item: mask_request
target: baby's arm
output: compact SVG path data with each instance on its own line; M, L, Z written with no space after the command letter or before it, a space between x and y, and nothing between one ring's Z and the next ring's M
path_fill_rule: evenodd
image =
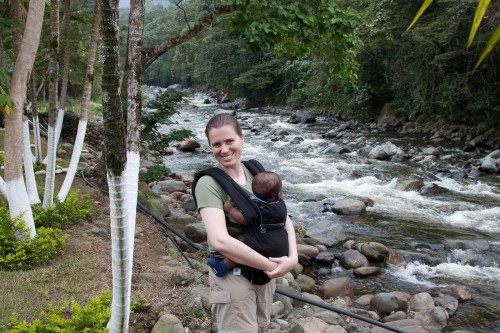
M233 220L240 224L245 225L246 223L245 219L241 211L235 206L233 202L228 200L229 201L224 202L224 207L223 205L224 212L230 216Z

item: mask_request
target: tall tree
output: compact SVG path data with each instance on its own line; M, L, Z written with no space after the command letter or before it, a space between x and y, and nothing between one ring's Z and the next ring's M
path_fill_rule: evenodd
M118 0L102 0L101 37L102 84L103 102L103 116L105 140L104 145L104 153L106 164L110 203L110 213L112 248L112 271L113 277L112 312L108 327L110 332L128 332L128 318L130 297L129 276L129 236L126 177L123 177L126 163L126 147L125 122L120 95L119 48Z
M62 186L58 194L58 198L61 202L64 201L70 189L76 173L85 137L88 120L88 112L94 75L94 71L99 33L99 28L101 12L100 7L100 2L96 0L95 4L92 29L91 39L90 41L85 79L83 87L80 117L72 155L67 173Z
M8 199L11 217L16 217L22 215L27 227L30 228L30 237L33 238L36 234L31 208L22 175L22 150L19 149L22 141L22 120L24 103L26 99L26 89L28 78L33 66L39 42L43 20L44 6L44 0L31 0L29 6L27 18L21 43L14 68L10 89L10 95L14 105L13 113L5 116L5 186Z
M49 100L48 123L48 127L47 162L45 183L43 205L44 208L53 204L54 190L56 151L56 125L57 109L59 62L59 5L58 0L51 0L50 5L50 54L49 87Z

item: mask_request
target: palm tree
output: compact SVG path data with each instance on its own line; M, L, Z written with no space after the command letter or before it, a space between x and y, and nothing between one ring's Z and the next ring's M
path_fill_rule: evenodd
M467 50L471 46L483 18L489 5L491 0L479 0L476 10L474 18L469 35L467 46ZM495 31L488 41L481 53L474 67L474 72L486 57L499 42L500 40L500 25ZM425 0L411 23L407 29L407 32L417 22L420 17L430 5L434 0Z

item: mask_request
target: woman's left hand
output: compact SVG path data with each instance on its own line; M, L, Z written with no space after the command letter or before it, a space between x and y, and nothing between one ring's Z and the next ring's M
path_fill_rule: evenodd
M274 270L270 271L265 271L266 274L271 278L275 278L280 277L284 275L294 269L297 264L297 259L292 257L282 256L284 257L274 258L270 257L269 260L277 264L278 265Z

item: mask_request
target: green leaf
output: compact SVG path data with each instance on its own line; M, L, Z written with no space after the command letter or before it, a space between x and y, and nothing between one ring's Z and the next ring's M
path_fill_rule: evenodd
M497 28L494 33L488 41L479 58L475 65L474 70L475 71L479 66L485 58L491 51L495 45L497 45L500 40L500 27L497 27Z
M409 31L413 25L417 22L420 17L425 11L429 5L434 1L432 0L425 0L421 7L417 13L413 20L409 26L406 31Z
M468 40L467 48L469 48L470 47L478 29L481 22L490 3L490 0L480 0L477 7L474 18L471 28Z

